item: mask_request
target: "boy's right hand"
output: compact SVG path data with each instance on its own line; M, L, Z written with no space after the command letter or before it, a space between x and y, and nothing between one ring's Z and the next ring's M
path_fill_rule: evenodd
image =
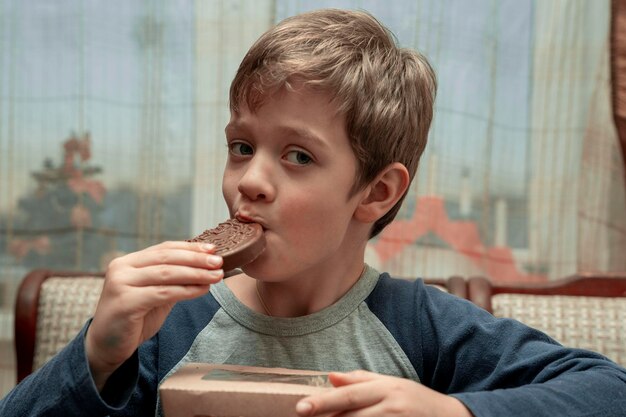
M211 284L216 283L223 278L222 257L213 254L215 247L209 244L173 241L163 243L115 259L109 264L102 293L92 321L87 331L85 342L85 347L91 371L97 387L101 390L109 376L130 357L141 344L153 336L160 328L176 302L201 296L207 292Z

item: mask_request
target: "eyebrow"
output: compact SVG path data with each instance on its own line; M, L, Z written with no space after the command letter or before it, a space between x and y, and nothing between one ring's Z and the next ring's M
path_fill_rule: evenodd
M324 148L328 148L328 144L312 131L310 129L293 126L279 126L275 129L281 132L281 134L287 136L296 136L304 139ZM227 124L225 128L225 132L241 130L247 132L251 131L246 124L238 121L232 121Z
M312 131L308 129L304 128L295 127L289 126L280 126L278 129L285 135L297 136L313 143L318 146L324 147L324 148L328 147L328 144Z

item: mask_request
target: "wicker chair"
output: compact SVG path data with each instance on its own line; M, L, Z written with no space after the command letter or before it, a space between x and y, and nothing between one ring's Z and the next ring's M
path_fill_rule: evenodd
M31 272L24 278L18 290L15 309L15 344L17 359L17 378L18 382L43 365L74 338L95 310L104 282L103 274L99 273L64 272L39 269Z
M539 284L496 284L483 277L474 277L469 279L468 286L470 300L498 317L510 317L543 331L564 345L591 350L601 353L626 367L626 274L610 274L606 275L582 274L555 281Z

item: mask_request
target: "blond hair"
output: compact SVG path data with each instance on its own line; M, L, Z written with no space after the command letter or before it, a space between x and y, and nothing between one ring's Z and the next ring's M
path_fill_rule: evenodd
M330 9L323 9L287 18L263 34L251 48L241 63L230 88L230 108L235 112L243 102L252 110L259 106L268 95L282 88L290 88L295 81L331 94L346 121L346 130L358 162L358 168L353 193L370 183L382 169L395 161L406 165L412 181L417 169L420 157L426 145L428 132L433 115L433 107L436 90L436 78L433 70L425 58L416 51L397 47L393 34L367 12ZM406 193L395 206L373 225L370 237L377 235L396 216Z

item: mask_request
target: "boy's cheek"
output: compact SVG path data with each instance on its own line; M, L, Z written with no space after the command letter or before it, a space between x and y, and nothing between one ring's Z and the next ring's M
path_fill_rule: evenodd
M234 204L237 188L232 185L230 181L224 178L222 185L222 194L229 211L231 218L234 214L233 209L234 211Z

